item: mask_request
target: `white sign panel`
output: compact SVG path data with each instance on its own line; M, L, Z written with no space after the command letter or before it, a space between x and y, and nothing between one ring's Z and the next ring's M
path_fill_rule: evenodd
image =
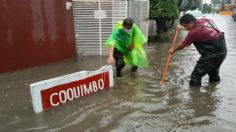
M42 111L65 103L69 101L73 101L75 99L79 98L93 94L102 90L107 90L114 85L113 80L113 73L111 64L106 66L104 66L98 70L94 71L83 71L70 74L51 79L42 81L36 83L30 84L30 88L32 99L33 106L35 113L37 113L42 112Z

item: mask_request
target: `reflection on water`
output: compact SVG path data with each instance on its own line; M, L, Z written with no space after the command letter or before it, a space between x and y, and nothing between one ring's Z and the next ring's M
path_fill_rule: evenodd
M167 43L147 48L150 65L149 69L142 69L135 73L131 73L129 67L124 67L125 76L121 79L115 78L115 86L108 91L103 91L88 97L81 98L39 114L34 114L29 89L29 84L35 82L83 70L95 70L106 63L106 56L100 57L95 56L78 58L43 66L10 73L2 74L0 78L0 131L44 131L48 132L59 131L84 131L88 132L93 131L110 131L115 132L134 131L183 132L196 131L219 132L236 131L236 99L235 95L236 91L235 87L236 71L235 69L236 63L235 57L236 53L236 47L234 43L236 40L236 23L228 16L207 16L213 17L218 25L226 34L226 38L229 50L227 58L223 64L220 73L222 80L219 84L208 83L208 77L203 77L203 85L200 89L194 88L190 88L188 84L190 75L199 56L195 48L191 46L181 52L174 55L167 74L165 84L161 86L159 83L168 53L171 44Z

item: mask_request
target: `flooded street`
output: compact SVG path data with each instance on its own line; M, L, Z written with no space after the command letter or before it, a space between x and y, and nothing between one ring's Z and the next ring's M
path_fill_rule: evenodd
M106 56L101 57L97 56L83 57L71 59L56 63L22 70L14 72L5 73L0 75L0 132L36 132L34 131L52 132L56 131L67 132L75 131L76 132L92 132L97 131L104 132L108 131L117 132L187 132L236 132L236 43L236 22L232 20L231 16L208 15L207 17L213 19L221 30L225 32L227 44L228 52L226 59L223 63L220 70L221 82L217 84L208 83L208 75L202 79L202 87L199 89L190 88L188 84L190 79L190 75L200 55L193 46L187 48L174 54L166 78L164 86L159 84L165 63L171 44L172 43L159 44L147 47L147 51L150 65L148 69L142 69L135 73L131 73L129 67L125 67L124 72L125 76L120 79L114 78L114 86L108 91L102 91L93 95L81 98L38 114L33 113L32 103L29 86L29 84L75 72L86 70L95 70L106 64Z

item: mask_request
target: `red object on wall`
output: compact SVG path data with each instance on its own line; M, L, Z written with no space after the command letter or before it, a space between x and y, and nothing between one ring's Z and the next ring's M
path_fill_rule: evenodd
M71 2L71 0L1 0L0 3L0 73L6 72L48 63L61 60L75 56L75 42L73 20L73 16L72 9L66 10L66 2Z

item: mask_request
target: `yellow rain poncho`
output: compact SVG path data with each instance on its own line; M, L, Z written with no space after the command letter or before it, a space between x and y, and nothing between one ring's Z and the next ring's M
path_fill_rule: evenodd
M144 68L148 67L148 62L146 54L144 49L143 46L147 41L147 39L142 33L140 29L134 23L130 33L128 33L124 30L122 25L124 21L120 21L116 26L115 30L112 33L108 39L105 44L108 48L109 47L112 45L121 52L123 53L125 63L132 67L134 66L138 66L140 68ZM134 49L131 51L128 50L128 47L133 43L134 45Z

